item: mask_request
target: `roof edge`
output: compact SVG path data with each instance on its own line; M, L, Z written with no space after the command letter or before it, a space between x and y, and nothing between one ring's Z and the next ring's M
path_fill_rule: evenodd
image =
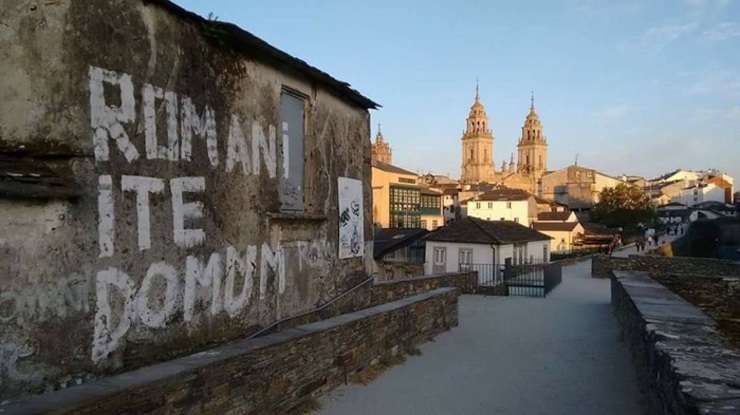
M201 16L178 5L169 0L141 0L144 5L150 4L164 9L180 17L202 25L210 24L219 26L225 32L222 36L229 38L231 50L243 56L251 57L262 61L279 69L282 67L291 69L296 72L334 92L339 98L343 98L354 104L366 109L379 109L380 105L351 87L349 83L337 79L304 61L281 50L233 23L225 22L210 21Z

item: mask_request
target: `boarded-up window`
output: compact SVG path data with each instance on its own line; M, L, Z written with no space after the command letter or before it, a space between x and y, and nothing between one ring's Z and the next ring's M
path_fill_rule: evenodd
M299 212L304 210L304 148L305 128L304 111L305 107L304 98L285 91L281 95L282 152L283 174L281 181L281 193L280 197L281 211L290 212Z

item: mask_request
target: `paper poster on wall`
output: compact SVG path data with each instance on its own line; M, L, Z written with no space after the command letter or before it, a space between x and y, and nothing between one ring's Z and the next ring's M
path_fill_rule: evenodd
M364 237L363 200L362 181L343 177L338 177L338 184L339 227L339 248L338 257L341 259L364 256Z

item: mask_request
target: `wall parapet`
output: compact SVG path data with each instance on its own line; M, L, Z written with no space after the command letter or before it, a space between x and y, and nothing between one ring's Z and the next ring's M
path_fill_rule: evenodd
M186 413L241 413L246 414L283 413L346 382L353 373L427 341L432 337L458 324L458 294L454 288L441 288L432 291L262 337L234 342L203 352L59 391L0 406L0 413L31 414L51 412L57 414Z
M641 386L648 391L649 414L696 414L715 415L736 414L740 412L740 351L725 347L714 321L700 310L648 276L644 271L614 271L611 276L611 293L612 303L623 337L628 344L636 365Z
M461 272L443 273L396 280L377 282L373 285L371 293L371 304L375 305L397 300L402 298L445 287L453 287L457 289L460 294L475 294L478 283L478 275L477 271L469 271L467 272Z
M675 257L669 257L638 255L631 255L627 258L610 257L603 254L593 256L592 265L592 278L610 278L612 270L621 270L627 271L634 270L650 272L672 273L686 275L706 275L730 277L740 277L740 262L705 258Z

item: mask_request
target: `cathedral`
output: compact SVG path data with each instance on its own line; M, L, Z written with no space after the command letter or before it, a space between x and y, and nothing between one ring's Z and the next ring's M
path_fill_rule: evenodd
M511 188L517 188L536 194L538 181L547 170L547 142L542 130L542 126L534 106L534 97L532 96L530 111L526 118L518 144L518 156L516 164L512 154L509 163L504 160L497 171L494 160L494 137L489 124L489 119L479 96L477 85L475 99L467 118L466 127L462 137L462 175L460 180L461 184L470 184L487 183L500 185Z
M376 161L387 164L392 164L392 152L390 147L388 143L384 139L381 132L380 128L380 124L378 124L378 132L376 138L376 142L371 144L372 163L374 166Z

